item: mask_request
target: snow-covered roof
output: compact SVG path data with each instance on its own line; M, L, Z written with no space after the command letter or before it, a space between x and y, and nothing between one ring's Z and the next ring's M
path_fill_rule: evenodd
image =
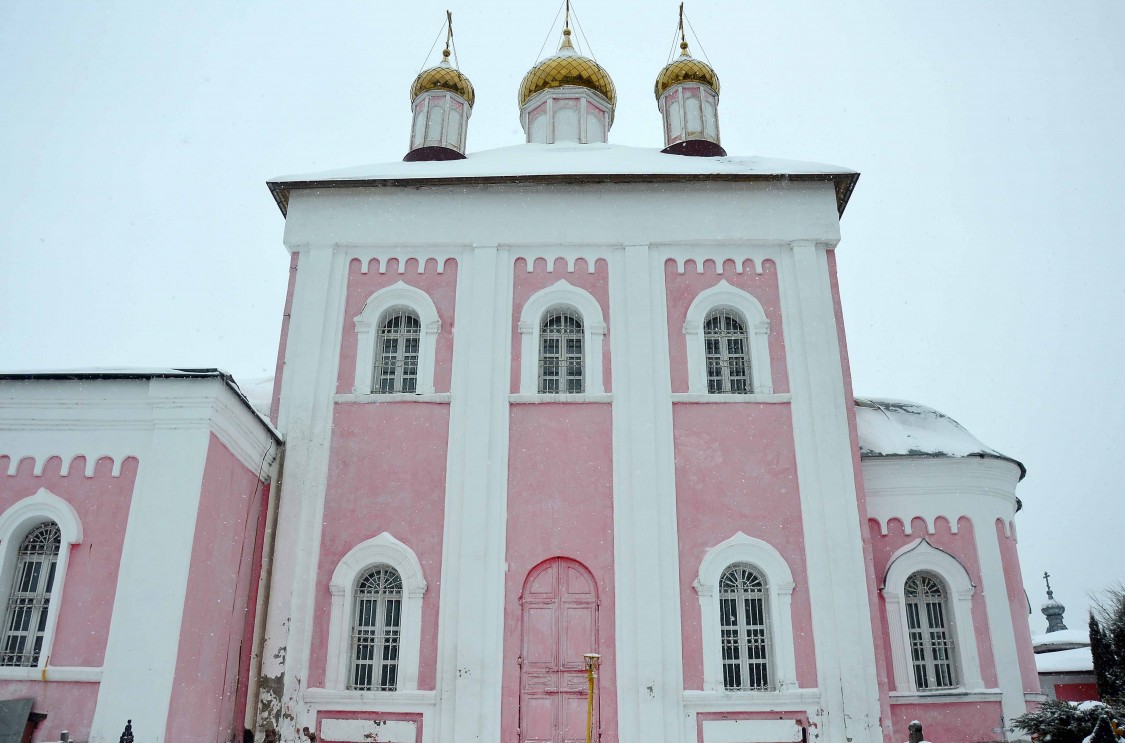
M1038 673L1054 673L1089 672L1093 670L1093 664L1091 652L1089 647L1081 647L1062 651L1036 654L1035 659Z
M238 384L230 373L216 368L197 368L179 369L164 367L90 367L73 369L0 371L0 381L45 380L74 381L103 380L130 380L164 378L200 379L215 378L222 380L263 424L277 441L281 441L281 436L268 419L269 405L268 400L263 411L260 400L254 403ZM264 380L256 380L251 384L260 384ZM272 376L268 380L272 390ZM256 396L261 397L256 389Z
M1026 475L1026 469L1022 463L985 445L953 419L930 407L907 401L856 398L857 425L860 450L862 458L897 457L963 458L973 457L1002 459L1018 466L1022 477Z
M835 183L838 211L842 214L859 175L856 171L833 165L750 156L694 157L666 154L657 149L610 144L522 144L472 153L462 160L405 162L401 161L274 178L267 183L284 215L287 210L291 189L391 186L450 185L487 182L562 183L702 181L829 181Z
M1032 638L1033 647L1036 653L1050 652L1082 647L1088 647L1090 643L1088 630L1084 628L1062 630L1035 635Z

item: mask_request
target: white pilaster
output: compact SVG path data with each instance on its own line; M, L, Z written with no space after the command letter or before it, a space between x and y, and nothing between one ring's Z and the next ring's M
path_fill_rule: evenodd
M465 252L458 268L446 486L446 499L438 637L438 708L434 740L445 743L492 742L500 740L508 445L508 387L510 375L512 307L512 264L508 251L493 245L478 245Z
M133 720L134 728L155 743L164 741L172 691L203 475L210 441L209 412L218 382L205 386L190 380L152 381L148 392L153 399L167 394L167 403L154 402L152 432L147 451L139 452L140 465L131 499L97 704L90 734L91 743L117 741L128 719Z
M629 245L612 250L610 262L610 306L616 324L611 336L614 392L613 415L614 540L619 738L622 743L657 743L681 740L683 681L674 459L665 287L662 254L646 245Z
M977 517L973 519L973 528L980 565L982 589L990 632L998 685L1002 692L1002 709L1006 726L1015 717L1027 712L1014 627L1000 548L995 527L995 516L984 508L979 508Z
M875 743L883 740L870 608L863 588L867 585L852 448L848 424L841 354L825 250L810 241L794 241L783 255L780 270L785 339L791 392L795 449L805 543L822 713L817 721L820 740Z
M267 728L276 726L282 741L296 740L297 731L313 722L305 720L300 695L307 681L313 611L316 606L315 584L328 473L333 411L346 283L346 262L341 252L328 246L301 249L286 347L278 428L286 435L285 461L279 485L281 491L259 693L258 736Z

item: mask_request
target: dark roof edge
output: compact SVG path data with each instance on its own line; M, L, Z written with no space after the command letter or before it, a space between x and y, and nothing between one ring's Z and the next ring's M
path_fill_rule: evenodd
M0 372L0 381L26 381L43 380L66 381L97 380L148 380L160 378L199 379L220 379L240 400L244 407L261 422L276 443L282 443L283 439L267 418L254 408L231 374L216 368L200 368L194 369L142 370L40 371L18 372Z
M844 173L768 174L745 173L687 174L657 173L653 174L552 174L424 178L371 178L286 181L267 181L267 185L283 216L287 216L290 191L294 189L395 187L412 188L472 185L521 184L546 185L565 184L704 182L759 182L770 181L817 182L832 181L835 186L838 214L841 218L860 175L858 172Z
M906 459L910 458L921 459L965 459L969 458L992 459L1008 462L1017 466L1020 472L1019 480L1022 481L1027 476L1027 470L1024 464L1018 460L998 453L979 452L963 455L954 455L935 453L878 453L861 449L860 454L862 459L890 459L897 458Z

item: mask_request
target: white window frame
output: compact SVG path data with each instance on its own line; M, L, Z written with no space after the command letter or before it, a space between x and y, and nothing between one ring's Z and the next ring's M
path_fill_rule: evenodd
M325 680L325 688L353 694L395 694L401 691L417 691L420 647L422 603L427 587L418 558L411 549L386 531L352 548L336 566L329 583L330 603L328 650ZM367 569L378 564L388 565L399 573L403 586L397 689L393 691L368 691L348 690L347 685L351 667L351 629L356 581Z
M937 694L953 691L976 692L984 689L972 615L972 597L976 589L966 568L952 555L934 547L924 538L919 538L899 549L892 557L887 568L882 589L885 604L896 691L900 693ZM947 590L948 628L953 640L955 671L959 686L927 689L918 689L915 683L906 609L905 584L908 578L918 572L927 572L938 576Z
M560 280L553 285L545 288L531 296L523 306L517 328L521 336L521 357L520 394L538 395L541 326L543 315L549 310L560 307L566 307L576 312L581 319L583 326L585 394L604 394L603 369L603 338L607 331L600 304L589 292L572 285L565 280ZM567 397L563 394L554 397Z
M724 279L714 286L699 293L688 308L683 328L686 343L689 393L708 394L705 340L703 326L708 314L713 310L728 308L742 315L749 341L748 346L751 394L773 394L772 377L769 348L770 323L760 302L749 293L731 285ZM745 397L741 392L732 396Z
M795 586L790 568L779 552L765 541L751 537L741 531L708 550L700 564L698 576L693 585L699 598L703 642L704 690L739 695L772 694L798 689L795 662L792 609L792 594ZM766 583L766 595L773 654L769 664L774 677L772 690L726 690L724 685L720 636L720 608L719 583L726 569L741 562L758 569Z
M417 314L421 325L417 381L415 394L434 394L434 372L436 356L436 341L441 329L441 322L432 299L422 290L400 281L395 284L375 292L366 302L360 314L353 320L357 337L356 368L353 393L367 395L374 392L375 372L374 367L381 323L387 311L397 308L406 308Z
M3 597L5 606L10 595L19 549L27 535L42 522L51 521L58 525L61 533L61 543L46 621L41 652L36 666L0 667L0 678L26 678L28 668L46 669L50 662L69 560L72 547L82 542L83 536L82 524L74 508L67 502L44 487L33 495L16 502L0 515L0 584L4 591Z

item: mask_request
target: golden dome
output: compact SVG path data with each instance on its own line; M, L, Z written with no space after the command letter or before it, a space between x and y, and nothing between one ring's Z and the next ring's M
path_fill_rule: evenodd
M681 55L675 60L664 67L658 75L654 87L655 95L657 99L672 86L686 82L696 82L708 85L718 94L720 90L720 86L718 77L714 70L707 64L690 56L687 43L681 42Z
M472 84L466 76L450 64L449 59L450 52L447 48L443 53L443 60L438 66L422 71L415 79L411 86L410 92L412 103L422 93L429 91L442 90L451 92L465 99L469 106L473 106L475 99L475 94Z
M534 95L544 90L566 86L576 86L589 88L604 96L613 107L616 103L616 93L614 84L607 71L592 59L579 55L570 42L570 29L567 28L557 54L541 61L527 72L520 85L518 97L521 107Z

